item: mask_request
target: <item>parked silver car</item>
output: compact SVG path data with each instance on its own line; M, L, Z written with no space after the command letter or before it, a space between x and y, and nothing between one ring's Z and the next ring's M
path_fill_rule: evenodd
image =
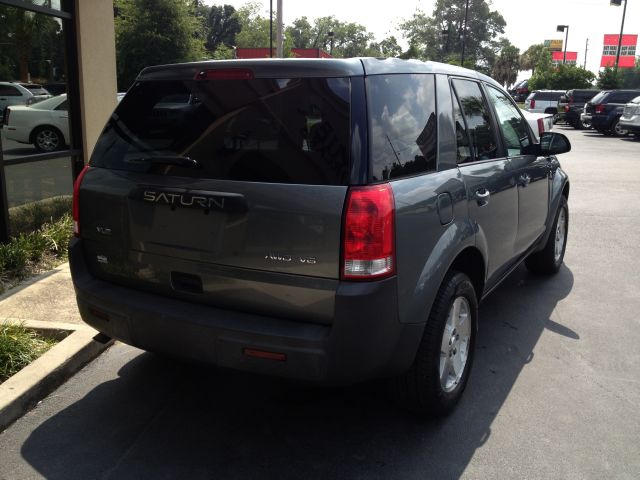
M638 138L640 137L640 95L626 104L622 115L619 121L619 126L632 133Z
M554 115L554 124L558 121L559 117L558 110L558 102L561 96L565 94L566 91L562 90L537 90L530 94L525 101L525 110L536 113L546 113Z

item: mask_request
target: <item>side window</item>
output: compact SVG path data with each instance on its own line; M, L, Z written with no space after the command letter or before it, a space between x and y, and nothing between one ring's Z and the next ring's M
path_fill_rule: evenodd
M434 76L430 74L397 74L395 75L375 75L367 78L367 94L369 103L371 155L371 176L373 181L389 180L437 170L437 126L435 98L435 85Z
M66 99L65 101L61 103L58 107L55 108L55 110L66 111L68 111L68 102Z
M491 159L496 158L497 154L497 140L491 124L489 109L477 82L455 79L452 82L455 91L454 100L454 111L458 141L458 163ZM456 98L466 127L467 139L461 138L458 132L458 115L456 111Z
M0 96L22 96L21 92L16 88L12 86L8 85L0 85Z
M496 89L491 87L487 87L488 95L491 103L494 105L500 130L504 139L505 145L509 156L519 155L524 153L524 149L530 145L530 139L526 122L520 113L518 108L509 100L506 95Z

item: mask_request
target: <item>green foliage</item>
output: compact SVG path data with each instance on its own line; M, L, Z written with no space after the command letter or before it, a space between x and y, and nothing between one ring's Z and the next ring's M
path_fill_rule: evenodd
M67 255L67 246L72 236L72 218L67 212L57 221L46 223L35 232L21 233L11 238L7 244L0 244L0 293L9 286L40 270L48 268L65 260Z
M636 89L640 88L640 59L637 59L634 68L618 68L617 73L614 67L606 67L599 72L598 78L596 83L598 87L604 90L621 88L632 89Z
M127 90L142 69L151 65L192 61L205 58L205 53L202 36L202 23L193 10L193 2L186 0L115 0L119 13L115 20L118 82L119 90Z
M511 44L508 40L503 39L501 43L500 50L495 61L490 75L503 86L508 86L514 83L517 77L519 69L519 49Z
M57 342L53 339L44 338L37 335L35 331L27 329L23 324L7 323L0 324L0 384L43 354Z
M244 48L268 48L270 44L270 26L268 17L263 17L260 13L262 6L257 3L248 3L237 10L236 15L241 28L240 32L236 34L237 47ZM275 16L274 14L273 47L276 48L275 35Z
M0 81L15 80L27 81L29 77L44 80L58 80L64 71L63 37L61 24L51 17L17 8L0 5Z
M528 87L530 91L543 89L564 90L575 88L588 88L592 87L595 76L591 71L572 65L560 65L550 70L540 70L539 68L529 81Z
M220 56L222 52L227 52L231 47L236 45L236 36L241 30L241 24L234 7L230 5L218 6L212 5L206 13L206 40L205 47L210 52L214 52L214 58L234 58L232 57ZM220 47L225 47L219 51Z
M366 27L360 24L351 22L341 22L333 16L315 18L312 25L305 16L294 20L292 25L286 28L286 37L292 39L291 47L304 48L320 48L330 53L333 57L346 58L360 56L387 56L396 51L401 52L394 37L383 40L380 44L373 43L374 35L367 31ZM328 34L333 31L333 36Z
M552 67L552 57L549 49L542 44L536 44L530 46L520 57L520 70L532 70L532 75L535 75L536 72L541 73L550 71Z
M437 0L431 17L420 11L399 26L404 33L405 37L418 53L417 58L452 63L460 62L461 57L464 26L466 0ZM469 10L466 34L464 38L465 48L465 67L470 67L489 73L493 65L498 47L496 41L499 35L504 33L505 20L499 12L491 10L486 0L471 0L469 4Z
M11 208L9 211L11 234L15 236L21 233L27 233L35 231L39 229L45 224L57 221L71 212L72 204L72 200L71 196L59 196Z

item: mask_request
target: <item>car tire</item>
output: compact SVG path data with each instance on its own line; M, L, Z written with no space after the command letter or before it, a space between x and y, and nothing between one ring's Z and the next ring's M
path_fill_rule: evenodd
M624 137L628 135L629 131L625 129L619 125L619 119L616 119L612 125L611 130L611 134L617 137Z
M64 146L64 139L61 133L57 128L50 126L40 126L34 130L32 137L33 143L37 151L44 153L56 151Z
M561 266L565 255L569 223L569 212L567 198L563 195L561 198L549 236L543 249L530 255L525 261L526 268L533 273L549 275L557 273Z
M408 372L392 380L392 392L397 403L402 407L420 416L435 417L443 416L451 412L460 399L467 383L473 361L477 329L478 305L475 289L468 276L460 272L450 271L445 277L438 291L432 308L413 364Z
M592 128L592 125L590 121L586 121L579 119L577 122L579 129L584 129L588 130Z

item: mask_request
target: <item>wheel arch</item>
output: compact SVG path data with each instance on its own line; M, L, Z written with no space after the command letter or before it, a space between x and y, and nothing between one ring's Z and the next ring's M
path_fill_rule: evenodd
M68 140L60 129L54 125L48 124L42 124L35 126L32 130L29 135L29 143L35 143L35 136L37 132L41 129L46 128L50 128L56 131L60 136L65 145L68 145Z

